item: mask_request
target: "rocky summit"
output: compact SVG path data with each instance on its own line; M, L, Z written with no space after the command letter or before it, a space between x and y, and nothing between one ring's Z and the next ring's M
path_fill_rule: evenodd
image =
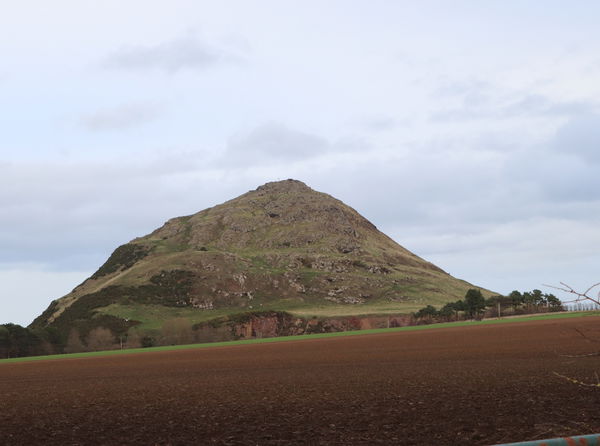
M197 323L233 314L262 311L284 311L302 316L400 313L414 310L429 304L437 305L463 298L471 284L454 278L436 266L405 249L383 233L355 210L327 194L315 191L302 182L290 179L266 184L224 203L189 216L173 218L152 233L118 247L109 258L93 275L67 295L52 302L48 309L32 323L33 327L53 326L65 333L73 327L85 331L95 326L109 326L118 333L135 324L159 328L160 321L170 317L186 317Z

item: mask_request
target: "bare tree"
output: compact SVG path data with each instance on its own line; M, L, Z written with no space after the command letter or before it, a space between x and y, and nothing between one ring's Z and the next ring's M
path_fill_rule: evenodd
M72 329L68 336L67 342L64 349L66 353L73 353L85 351L85 347L81 340L81 338L78 329Z
M181 318L175 318L165 321L161 329L162 339L162 343L166 345L178 345L187 344L193 342L193 334L192 324L189 319L180 317Z
M93 351L108 350L115 348L115 338L111 330L102 327L98 327L92 330L91 330L87 338L87 343L88 349Z
M597 283L591 286L586 290L582 293L577 291L567 284L563 282L560 282L561 286L544 285L570 294L575 296L575 298L569 301L562 301L565 303L575 303L585 301L589 301L595 304L600 306L600 290L598 290L596 296L592 296L592 292L595 288L600 287L600 282Z
M142 346L141 341L142 337L137 329L133 328L131 328L128 333L125 345L125 348L138 348Z

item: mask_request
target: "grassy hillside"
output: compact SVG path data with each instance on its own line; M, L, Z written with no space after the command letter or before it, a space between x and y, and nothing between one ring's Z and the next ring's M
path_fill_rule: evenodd
M119 334L136 325L154 329L173 316L183 316L198 322L247 311L279 310L302 316L334 316L412 312L428 304L437 306L463 298L467 290L475 286L451 276L436 266L410 252L385 235L357 212L329 195L315 191L299 181L289 180L264 185L237 198L190 216L174 218L152 233L117 248L110 257L92 276L66 296L56 301L32 323L32 327L54 326L64 334L74 327L84 332L101 323ZM487 297L493 293L481 290Z

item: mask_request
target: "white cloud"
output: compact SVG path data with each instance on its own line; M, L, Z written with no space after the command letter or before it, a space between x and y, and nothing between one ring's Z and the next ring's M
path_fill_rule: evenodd
M215 65L229 57L223 51L209 45L195 38L187 37L150 46L146 45L134 45L124 46L109 56L105 61L105 65L110 68L129 70L159 70L172 74L184 69L199 70L204 70Z
M122 130L127 129L148 123L158 118L165 111L158 104L146 103L134 103L122 105L114 108L100 110L82 117L82 122L85 127L92 131L103 131Z

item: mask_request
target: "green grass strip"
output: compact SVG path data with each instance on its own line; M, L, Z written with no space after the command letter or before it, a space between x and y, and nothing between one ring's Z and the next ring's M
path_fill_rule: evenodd
M46 360L69 359L110 356L115 355L182 350L191 349L242 345L293 341L348 336L387 333L403 331L415 331L457 327L500 324L555 319L561 319L593 316L600 317L600 311L553 313L520 317L512 317L497 319L487 319L479 321L466 321L438 323L423 325L348 331L328 333L322 333L242 340L195 344L116 350L37 356L13 358L0 360L0 364Z

